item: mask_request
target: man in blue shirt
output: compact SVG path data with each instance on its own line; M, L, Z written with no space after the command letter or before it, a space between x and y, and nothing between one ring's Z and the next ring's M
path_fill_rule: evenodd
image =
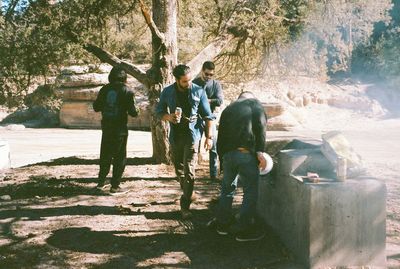
M215 74L215 67L214 63L210 61L203 62L202 70L200 76L193 80L193 83L203 87L206 92L208 99L210 104L211 110L214 114L218 111L223 102L223 94L221 84L216 80L212 78ZM213 145L209 152L209 161L210 179L214 181L217 177L218 166L217 163L216 137L213 137ZM216 125L214 124L213 134L216 135Z
M176 174L181 186L183 193L180 200L182 218L186 219L192 217L189 208L191 203L195 177L195 169L197 160L198 146L200 141L203 122L205 119L205 136L206 134L205 147L207 151L212 148L212 127L215 117L211 111L207 96L203 88L197 85L191 83L190 67L181 64L176 66L173 70L173 75L177 81L163 89L156 110L157 114L161 119L170 122L170 128L169 141L172 149L173 157L173 162ZM177 107L182 108L182 115L180 116L175 112Z

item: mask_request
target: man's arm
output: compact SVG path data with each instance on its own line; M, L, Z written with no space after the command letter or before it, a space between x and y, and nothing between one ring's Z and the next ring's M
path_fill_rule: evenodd
M104 104L104 85L100 90L96 98L96 99L93 104L93 108L95 112L99 112L102 111Z
M133 92L132 91L128 91L127 94L127 99L128 103L127 106L127 111L130 116L134 117L138 116L139 112L139 110L136 105L135 96Z
M210 104L209 104L207 96L204 90L203 89L201 96L200 95L199 112L200 114L205 121L206 124L205 129L205 138L206 136L205 144L204 146L206 150L208 150L212 148L213 141L211 140L213 139L212 126L214 124L214 120L216 119L215 115L211 112Z
M259 167L261 170L265 169L266 165L267 165L265 157L263 155L264 150L265 152L266 143L266 139L267 117L264 110L264 109L258 101L253 108L253 133L255 137L255 149L257 153L257 158L259 162Z
M265 151L266 143L266 139L267 117L264 110L264 109L261 105L261 104L257 103L255 107L253 107L253 116L252 118L253 132L255 139L255 148L256 152L263 152Z
M214 80L213 83L213 94L212 98L209 98L210 105L217 106L221 106L223 102L223 93L221 84L217 81Z

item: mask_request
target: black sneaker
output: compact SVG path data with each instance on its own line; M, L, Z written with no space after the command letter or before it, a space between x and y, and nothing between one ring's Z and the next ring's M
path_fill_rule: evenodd
M96 188L98 189L102 189L106 187L106 186L110 184L106 184L105 180L100 180L97 185Z
M110 192L111 195L116 195L123 194L128 192L128 190L124 189L123 189L120 187L111 187Z
M236 241L241 242L257 241L262 239L265 235L265 231L261 230L251 229L249 229L238 233L236 236Z

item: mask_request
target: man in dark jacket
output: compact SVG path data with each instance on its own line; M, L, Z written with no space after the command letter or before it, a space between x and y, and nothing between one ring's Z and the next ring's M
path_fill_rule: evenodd
M217 149L219 156L223 161L223 176L216 220L216 229L219 234L225 235L229 232L235 232L237 241L252 241L261 239L264 235L263 229L258 229L254 224L254 220L256 216L256 206L258 193L259 169L264 169L266 166L266 160L263 155L266 144L266 130L267 118L262 105L251 92L243 92L237 100L223 110L220 120L217 144ZM238 221L235 223L231 213L233 197L236 189L238 179L243 187L243 199Z
M100 169L98 177L98 188L104 188L106 177L109 172L111 164L113 164L111 186L110 193L117 193L122 192L120 185L120 181L126 165L126 150L128 134L127 121L127 115L135 117L139 114L135 104L135 97L133 91L126 86L127 76L126 72L121 67L117 66L112 68L108 78L110 83L101 88L97 97L93 105L94 111L102 113L102 119L101 123L102 131L102 137L100 153Z
M203 87L207 95L211 109L212 113L216 114L223 102L223 93L221 84L216 80L212 78L215 74L215 67L214 63L210 61L203 62L202 70L200 76L194 79L193 83ZM217 177L218 171L217 158L216 141L216 137L213 137L213 145L209 152L209 165L210 179L215 180ZM214 123L213 128L213 134L216 134L216 126Z

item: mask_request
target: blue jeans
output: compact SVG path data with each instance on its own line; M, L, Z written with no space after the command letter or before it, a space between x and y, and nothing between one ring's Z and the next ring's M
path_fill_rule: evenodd
M232 204L237 186L237 176L239 175L238 179L243 187L243 199L240 211L239 226L240 228L245 229L251 225L252 221L256 216L256 207L258 195L258 188L259 176L258 161L255 155L251 153L245 153L235 150L224 154L223 159L223 179L221 185L221 191L217 213L217 222L224 224L228 224L232 218Z

